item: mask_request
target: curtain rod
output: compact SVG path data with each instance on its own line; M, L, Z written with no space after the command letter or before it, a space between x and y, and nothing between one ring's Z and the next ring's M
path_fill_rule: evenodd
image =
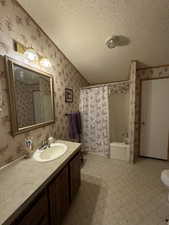
M107 86L118 83L129 82L129 80L122 80L120 81L116 81L107 83L101 84L92 85L80 88L81 89L87 89L101 87Z

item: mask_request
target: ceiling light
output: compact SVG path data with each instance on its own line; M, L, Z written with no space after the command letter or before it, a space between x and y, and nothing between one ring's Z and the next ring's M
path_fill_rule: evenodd
M111 36L113 37L109 37L105 42L106 46L111 49L116 47L117 45L118 47L119 41L119 37L117 36Z
M44 67L49 68L52 66L50 62L47 58L42 58L40 61L40 65Z
M38 56L34 49L30 48L28 49L24 52L24 54L25 58L29 59L31 61L37 61L39 57Z

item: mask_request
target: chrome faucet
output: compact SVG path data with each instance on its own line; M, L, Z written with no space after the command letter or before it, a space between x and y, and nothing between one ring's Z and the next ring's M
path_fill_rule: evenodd
M46 140L43 140L40 147L39 146L39 150L45 150L48 146L48 144Z
M39 150L45 150L48 146L49 148L54 141L54 138L53 137L49 137L48 139L42 141L41 148L40 146Z

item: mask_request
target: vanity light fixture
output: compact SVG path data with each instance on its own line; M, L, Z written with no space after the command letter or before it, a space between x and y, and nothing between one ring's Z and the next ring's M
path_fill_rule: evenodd
M43 57L43 56L39 54L31 47L28 48L23 45L20 43L14 40L13 39L14 49L15 51L21 54L27 59L34 63L41 65L43 67L47 68L51 68L52 66L51 62L49 60L47 57Z
M41 58L39 62L41 66L48 68L52 68L50 67L52 66L49 60L47 59L49 58L44 57L42 58Z
M23 55L24 55L24 57L31 61L38 61L39 58L37 53L36 52L33 48L29 48L27 49L26 49Z

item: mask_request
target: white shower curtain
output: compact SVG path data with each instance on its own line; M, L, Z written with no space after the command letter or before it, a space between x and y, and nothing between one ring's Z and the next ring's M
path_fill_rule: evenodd
M109 111L108 92L108 88L107 86L103 86L101 87L96 87L88 89L82 89L80 93L80 110L82 118L82 137L83 147L85 151L90 152L96 153L100 155L107 156L109 156L110 152L109 127Z

